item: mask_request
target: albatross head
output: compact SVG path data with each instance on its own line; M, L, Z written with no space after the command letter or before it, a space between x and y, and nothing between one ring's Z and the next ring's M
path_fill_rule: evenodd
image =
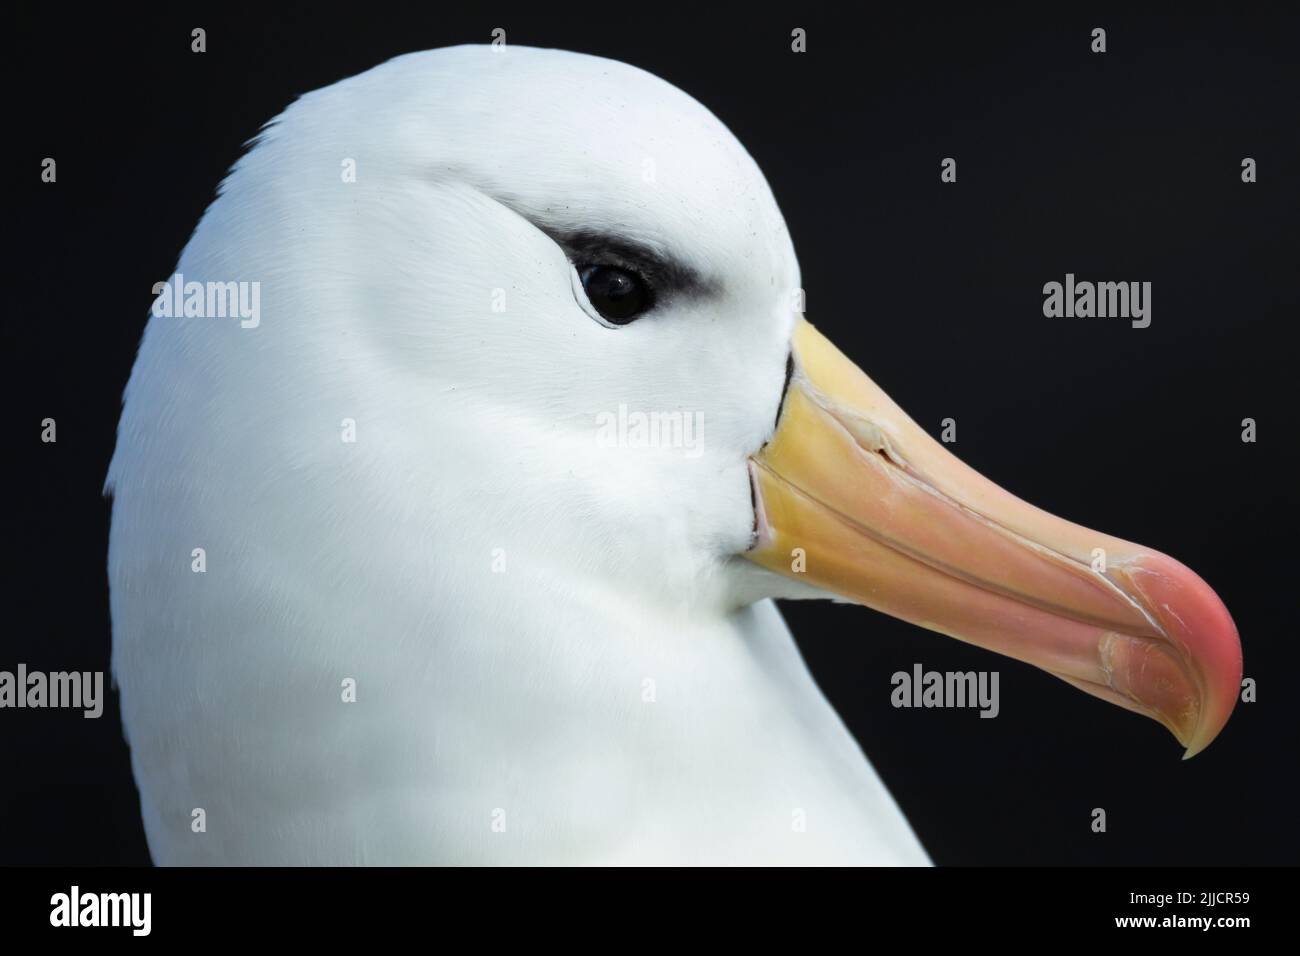
M181 656L210 663L232 641L270 670L324 686L387 651L390 679L473 658L491 635L535 631L550 644L501 652L480 674L523 658L568 668L556 637L568 607L609 608L671 622L724 614L766 596L839 596L1039 666L1096 695L1162 721L1193 754L1225 724L1240 683L1240 648L1229 614L1199 577L1162 554L1072 525L1025 504L969 470L915 424L801 316L799 267L783 219L760 170L726 128L691 98L643 71L598 58L531 49L458 48L404 57L295 102L237 164L185 250L178 268L186 282L259 281L261 318L255 329L224 318L151 319L130 384L110 478L116 497L110 561L118 670L129 722L142 720L150 689L185 680ZM199 620L222 626L222 639L160 654L146 633L193 634ZM205 574L174 559L204 548ZM457 647L434 664L428 648L440 641Z

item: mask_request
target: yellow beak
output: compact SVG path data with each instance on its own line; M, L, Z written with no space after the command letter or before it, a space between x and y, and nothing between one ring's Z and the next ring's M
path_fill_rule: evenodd
M1177 737L1189 757L1205 748L1223 728L1237 699L1243 663L1236 627L1214 592L1188 568L1158 552L1072 524L1019 500L962 463L924 431L808 322L800 320L794 335L794 369L774 438L751 460L757 512L756 542L746 556L759 564L915 624L1033 664L1097 696L1160 721Z

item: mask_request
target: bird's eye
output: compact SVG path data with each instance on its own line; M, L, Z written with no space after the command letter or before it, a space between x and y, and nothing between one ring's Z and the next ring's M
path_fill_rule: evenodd
M615 266L595 264L579 266L578 273L585 293L593 308L608 322L619 325L628 324L649 309L651 302L650 291L642 277L635 272Z

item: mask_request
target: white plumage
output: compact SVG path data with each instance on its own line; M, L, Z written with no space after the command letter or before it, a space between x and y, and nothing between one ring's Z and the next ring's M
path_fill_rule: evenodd
M219 318L151 318L129 386L109 482L115 498L110 553L115 667L151 851L159 863L925 863L925 854L864 756L814 684L770 598L821 594L740 559L755 527L747 460L772 434L790 347L800 270L780 213L760 170L719 121L683 93L643 71L603 59L555 51L462 47L402 57L295 102L236 165L178 263L187 280L261 282L259 327ZM576 297L572 266L550 233L576 231L616 236L660 251L696 272L709 292L667 301L647 318L616 329L592 320ZM701 414L699 449L611 447L593 439L599 414L629 409ZM206 572L192 571L193 549L205 549ZM345 680L355 680L356 703L342 701ZM342 440L344 419L355 421L355 443Z

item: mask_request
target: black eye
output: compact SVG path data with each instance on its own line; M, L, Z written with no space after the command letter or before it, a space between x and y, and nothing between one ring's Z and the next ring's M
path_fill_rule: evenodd
M599 314L609 322L620 325L629 323L647 310L651 304L650 292L642 278L634 272L614 266L604 265L587 265L579 267L579 276L589 301Z

